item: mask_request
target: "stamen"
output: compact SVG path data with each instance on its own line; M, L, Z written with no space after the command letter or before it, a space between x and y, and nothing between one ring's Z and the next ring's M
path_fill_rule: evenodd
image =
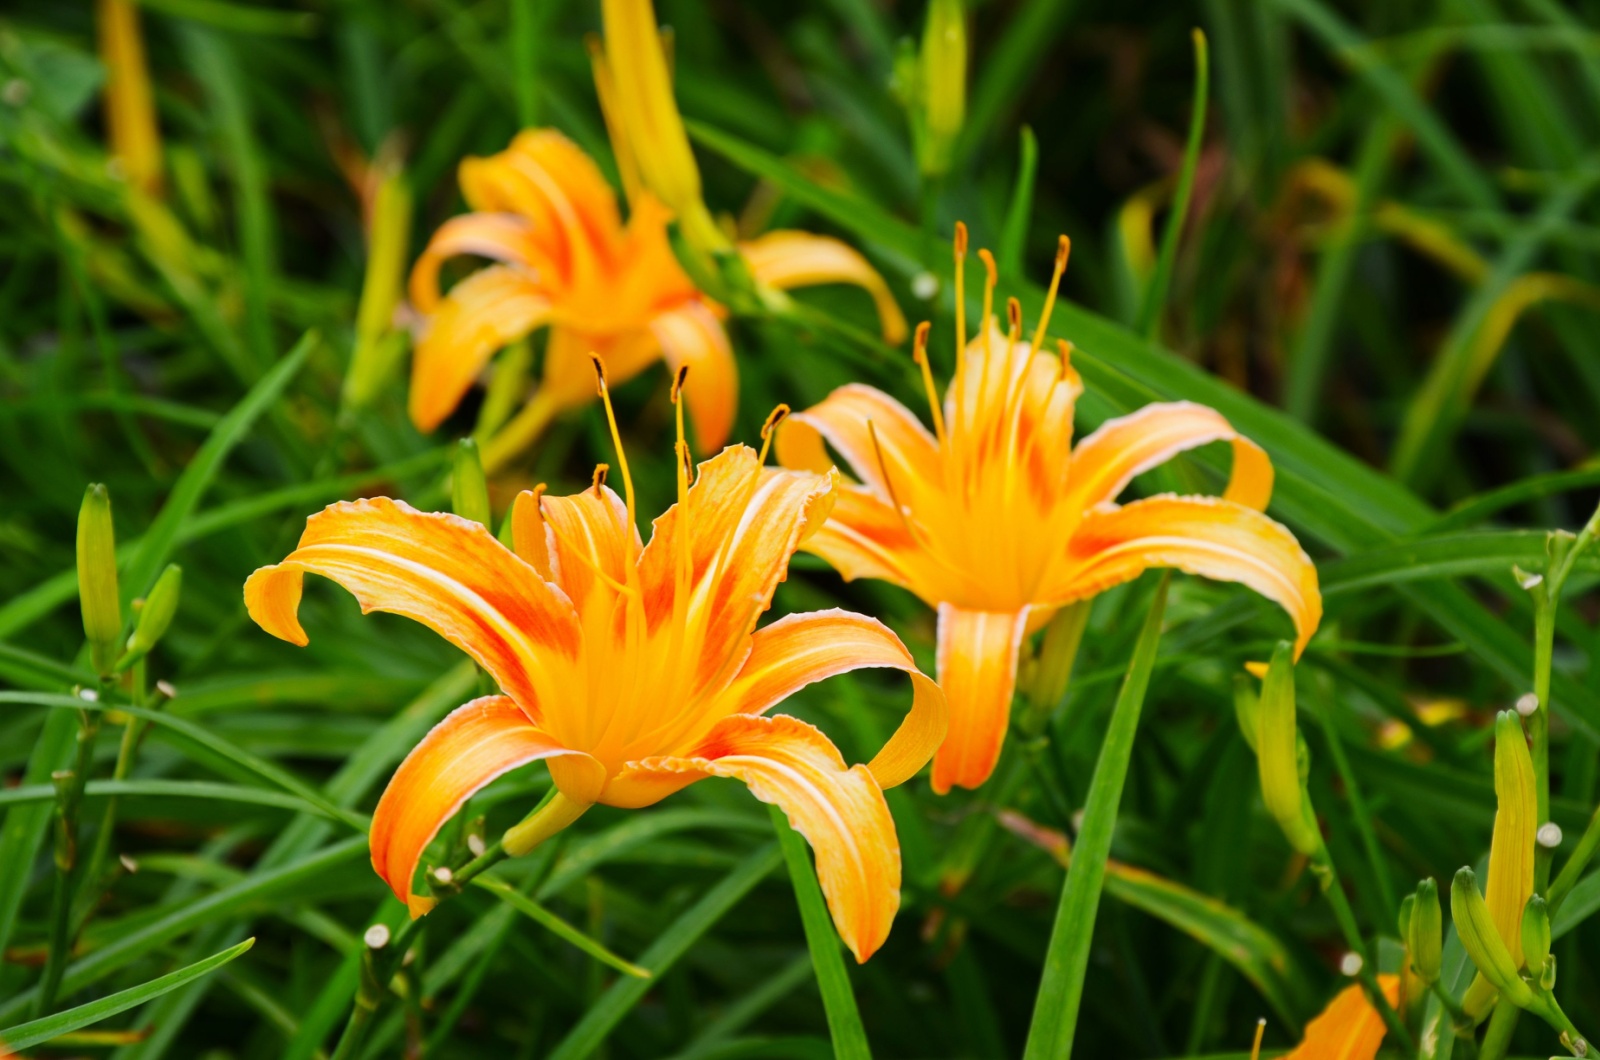
M939 443L943 447L946 442L946 436L941 407L927 352L927 343L931 326L929 321L923 321L917 326L914 337L913 358L920 369L926 392L932 420Z
M628 521L630 533L636 525L635 495L627 460L613 406L609 394L604 364L598 354L591 352L590 356L596 374L598 392L604 404L609 427L623 480Z
M977 252L986 270L985 289L981 327L987 344L991 319L993 315L993 296L998 280L997 268L993 256L987 249L983 248Z
M966 306L964 288L964 267L968 242L967 228L963 222L957 221L955 227L954 250L954 282L956 337L956 366L954 380L958 394L964 393L963 385L966 348Z
M597 554L588 549L581 548L561 530L558 524L546 518L544 521L567 552L579 559L590 569L593 574L618 594L636 598L640 596L640 590L618 582L600 566ZM599 475L607 466L602 464L597 467L597 475L603 484L603 475Z
M867 422L869 435L891 504L908 533L915 537L915 532L912 528L907 514L899 502L874 422L870 418Z
M606 485L609 471L609 465L604 463L600 463L595 466L592 477L591 488L597 492L601 487Z
M680 504L684 502L689 483L693 476L693 467L685 432L683 393L689 371L689 365L682 365L676 372L671 388L670 397L675 413L676 439L674 449L679 464L678 483L678 499Z
M1254 1041L1251 1053L1251 1060L1260 1060L1260 1053L1265 1027L1267 1022L1265 1018L1258 1019Z
M1060 281L1067 266L1070 255L1071 245L1070 238L1065 235L1060 235L1058 243L1058 248L1051 280L1042 312L1032 342L1033 349L1038 350L1044 338L1057 296Z
M781 403L774 408L765 421L761 430L762 446L758 460L758 466L764 466L767 458L776 428L789 416L791 409L787 404Z

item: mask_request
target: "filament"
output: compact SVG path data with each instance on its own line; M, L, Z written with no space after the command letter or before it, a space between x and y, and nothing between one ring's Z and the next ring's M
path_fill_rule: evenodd
M1071 244L1070 238L1063 234L1059 238L1057 252L1051 281L1049 285L1042 313L1032 340L1032 346L1036 351L1043 341L1057 296L1060 282L1066 268L1070 256Z
M603 360L595 353L591 352L590 356L596 374L598 391L604 405L610 431L623 480L630 539L637 524L636 519L635 496L628 464L613 406L610 397Z
M913 358L920 369L926 392L935 432L942 449L946 442L946 434L936 386L932 373L927 352L930 323L925 321L918 325L914 335Z

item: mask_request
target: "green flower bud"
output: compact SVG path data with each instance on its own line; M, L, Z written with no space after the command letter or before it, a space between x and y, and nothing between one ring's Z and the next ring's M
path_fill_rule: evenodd
M1258 709L1256 746L1264 802L1294 849L1308 856L1316 854L1323 845L1302 783L1301 760L1295 709L1294 669L1291 644L1284 640L1275 649L1263 686Z
M377 165L382 175L373 198L369 225L367 266L357 312L355 345L344 384L344 402L353 409L368 405L390 375L404 349L404 341L394 342L393 316L404 286L412 210L412 197L401 166L392 159Z
M1416 896L1414 894L1405 896L1401 903L1397 921L1399 939L1409 948Z
M115 549L115 539L109 494L104 484L91 484L85 494L78 519L76 545L79 594L85 633L90 645L92 664L97 674L109 675L116 660L122 627Z
M1440 973L1442 949L1442 915L1435 880L1431 877L1420 882L1414 896L1415 900L1411 917L1408 944L1412 954L1413 969L1420 979L1430 984L1438 979Z
M924 175L940 176L949 170L956 142L964 125L966 98L967 34L962 0L931 0L923 36L917 74L919 92L916 125L920 127L917 148L919 167Z
M486 479L476 442L471 438L464 438L459 443L455 455L452 479L452 510L457 515L489 527L491 520L491 512Z
M1556 982L1556 957L1552 954L1548 954L1545 959L1539 972L1538 984L1541 991L1548 994L1554 989Z
M1451 892L1452 918L1463 946L1485 980L1506 998L1521 1008L1534 1003L1535 997L1531 989L1518 973L1517 964L1495 927L1489 908L1478 890L1475 875L1470 868L1464 867L1454 877Z
M1236 675L1234 682L1234 703L1237 723L1247 744L1254 753L1257 749L1257 739L1259 711L1259 697L1253 684L1253 680L1249 675L1241 673Z
M1551 928L1547 905L1544 899L1535 893L1526 903L1521 924L1521 944L1526 966L1533 974L1541 971L1550 952L1551 938Z
M147 596L137 618L133 634L129 637L124 655L117 665L119 671L127 668L150 652L168 629L177 609L181 591L182 569L174 564L169 564Z

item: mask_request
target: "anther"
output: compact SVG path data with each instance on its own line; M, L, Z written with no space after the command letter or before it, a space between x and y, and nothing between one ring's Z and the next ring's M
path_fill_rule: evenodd
M968 247L968 229L964 222L958 220L955 224L954 245L954 257L958 263L963 260L966 255Z
M1021 307L1020 302L1015 296L1007 299L1007 315L1010 335L1013 341L1020 332L1021 318Z
M592 476L591 489L598 491L600 487L605 486L606 484L609 471L609 465L604 463L598 463L595 468Z
M924 321L917 326L914 334L913 357L921 372L936 436L942 447L946 441L946 432L936 386L932 375L931 368L926 349L930 330L930 322Z
M679 403L690 367L686 364L679 367L675 375L670 392L670 400L675 406Z

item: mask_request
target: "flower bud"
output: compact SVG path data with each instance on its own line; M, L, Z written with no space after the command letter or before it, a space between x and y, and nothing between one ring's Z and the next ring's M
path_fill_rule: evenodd
M1441 968L1442 934L1442 915L1435 880L1430 877L1420 882L1414 896L1415 900L1410 920L1408 942L1412 957L1413 969L1419 978L1430 984L1438 979Z
M85 633L89 643L93 668L98 674L109 675L116 660L122 627L115 549L115 540L109 495L105 485L96 483L89 486L83 500L78 521L76 546L79 595Z
M1257 740L1259 709L1259 697L1251 678L1245 674L1237 674L1234 683L1234 702L1236 719L1246 743L1254 753L1257 749Z
M700 176L675 99L667 54L650 0L601 0L604 48L593 56L598 92L607 110L607 125L624 145L618 153L631 159L641 183L676 213L676 219L691 243L706 253L728 249L728 241L715 224L702 199Z
M1549 955L1551 942L1551 928L1547 905L1544 898L1536 894L1529 898L1524 911L1521 924L1521 944L1526 968L1536 973L1543 969L1546 959Z
M919 168L925 176L941 176L949 170L956 145L964 124L966 100L967 36L962 0L930 0L917 70L916 112L913 121L919 132L917 146Z
M1400 905L1397 921L1399 939L1408 947L1416 902L1416 896L1412 894L1405 896Z
M1451 892L1452 918L1463 945L1485 982L1519 1007L1526 1007L1534 1001L1532 990L1518 973L1517 962L1497 930L1488 905L1478 891L1475 876L1470 868L1462 867L1453 879Z
M168 629L177 609L181 591L182 569L174 564L169 564L147 596L136 620L134 632L128 639L125 653L116 666L119 671L127 668L150 652Z
M458 444L454 460L452 479L452 510L457 515L489 527L492 518L486 478L476 441L471 438L464 438Z
M1323 845L1302 783L1301 758L1296 721L1293 652L1290 643L1284 640L1275 649L1263 686L1258 709L1256 747L1264 802L1294 849L1308 856L1315 855Z
M368 230L367 265L357 312L355 344L344 385L344 400L351 408L363 408L374 398L396 364L404 347L403 339L395 342L392 325L395 309L400 299L405 274L412 213L412 198L402 167L392 162L385 166L372 198Z
M1498 936L1518 966L1523 955L1520 940L1522 917L1534 883L1534 854L1538 821L1535 781L1531 757L1518 715L1513 710L1498 713L1495 728L1494 772L1497 807L1492 834L1485 899ZM1463 1008L1476 1017L1486 1012L1494 997L1488 983L1481 977L1473 981L1463 998Z

